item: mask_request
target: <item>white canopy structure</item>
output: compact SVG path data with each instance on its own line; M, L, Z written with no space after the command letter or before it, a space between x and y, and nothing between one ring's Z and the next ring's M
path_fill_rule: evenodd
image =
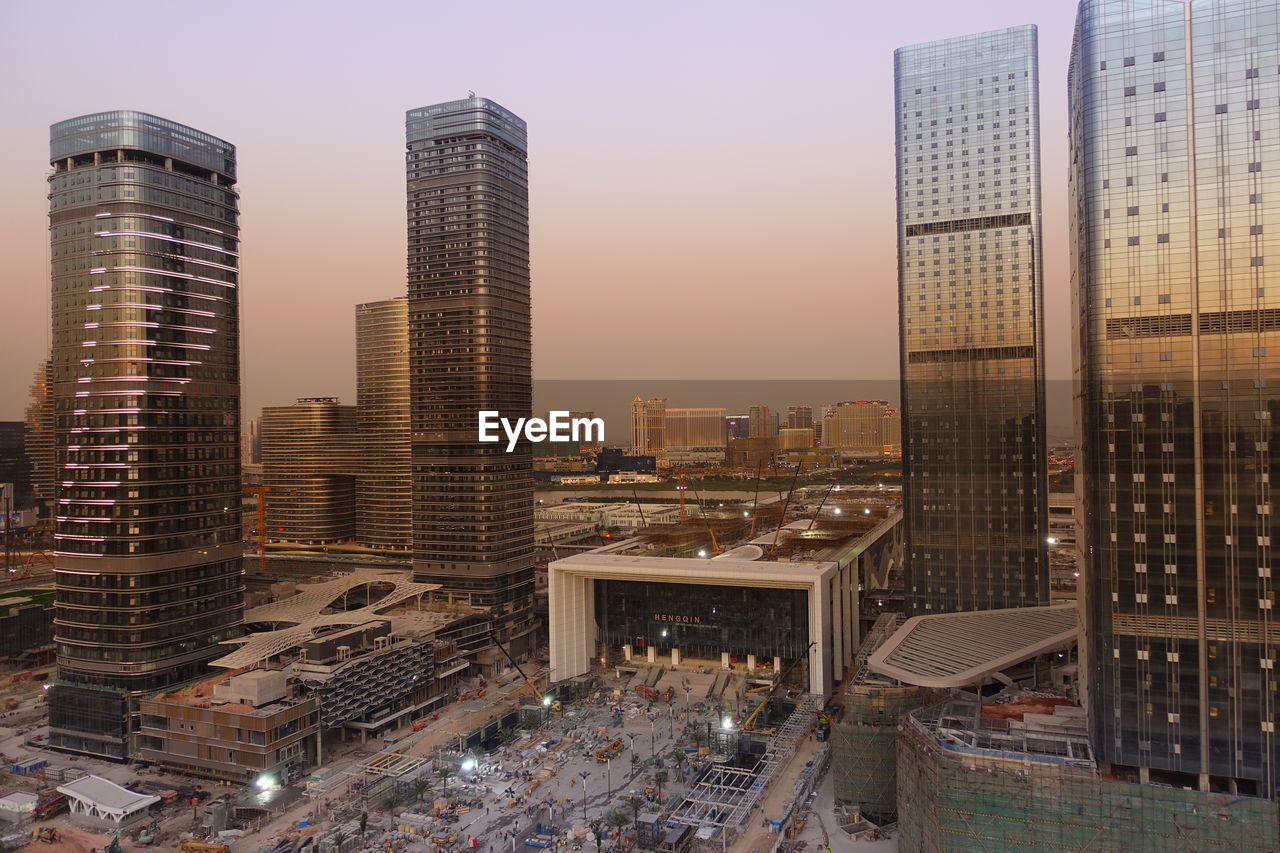
M87 775L69 783L57 787L56 791L67 796L72 814L86 817L120 826L125 825L152 805L160 801L158 796L137 793L96 775Z
M1078 628L1078 609L1075 603L1057 605L925 615L910 618L868 658L868 668L907 684L936 688L966 687L976 684L1010 666L1047 652L1068 648L1076 643Z

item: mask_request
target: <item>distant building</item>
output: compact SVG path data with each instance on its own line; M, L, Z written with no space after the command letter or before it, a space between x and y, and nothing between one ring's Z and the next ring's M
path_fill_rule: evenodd
M261 417L263 444L263 478L267 489L266 540L317 546L354 540L356 531L355 474L366 462L356 429L356 406L340 405L336 397L300 398L294 405L265 407Z
M758 404L750 407L748 412L749 426L749 438L764 438L776 436L779 428L777 413L772 411L768 405Z
M723 448L725 444L725 408L665 408L665 432L663 450L677 450L701 448Z
M55 439L55 419L52 392L52 361L47 359L37 369L33 378L28 406L25 413L26 418L25 449L31 468L32 500L42 519L48 521L52 519L56 490L58 466Z
M656 469L656 458L652 455L627 455L621 448L604 448L596 455L596 472L602 474L609 474L627 471L641 473L654 473Z
M789 406L787 411L786 424L786 428L793 429L812 429L814 425L813 409L809 406Z
M13 488L11 496L12 506L7 508L15 512L30 508L33 500L32 487L32 469L27 452L27 425L25 421L0 422L0 484L10 483ZM6 508L0 507L0 513Z
M735 439L750 437L750 420L749 415L743 414L741 415L730 415L725 417L725 425L726 443Z
M261 418L249 418L243 426L241 440L241 449L242 465L261 464Z
M803 428L786 428L780 429L777 438L777 448L784 451L808 449L814 447L814 432L811 426Z
M886 401L852 401L825 406L822 422L822 442L824 447L860 453L881 455L901 453L901 417L898 409L889 405Z
M355 307L357 356L356 385L357 392L356 421L362 450L356 481L356 539L362 545L384 551L407 552L411 549L412 525L412 506L410 429L409 329L408 299L403 297L360 304Z
M666 398L651 398L647 401L637 396L632 403L632 435L631 452L636 455L655 455L661 453L666 445L665 435L666 421Z

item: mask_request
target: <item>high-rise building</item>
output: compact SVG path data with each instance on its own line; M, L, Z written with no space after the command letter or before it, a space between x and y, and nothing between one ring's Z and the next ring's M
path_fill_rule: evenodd
M265 407L262 414L263 481L268 490L266 501L266 540L318 546L352 541L356 533L356 471L371 463L356 431L357 407L339 404L337 397L299 398L294 405Z
M1042 309L1037 36L1031 25L900 48L895 53L895 87L901 361L904 472L906 608L909 615L1048 604L1046 465Z
M725 426L726 440L731 441L735 439L744 439L750 437L750 417L746 414L726 416L725 421Z
M52 392L52 362L46 358L39 366L34 375L30 393L31 397L25 412L26 429L25 448L31 465L33 500L42 521L51 520L59 470L55 439L55 421Z
M137 697L198 675L207 661L225 651L217 644L241 632L242 606L238 279L238 205L235 148L223 140L162 118L131 110L85 115L52 125L49 181L53 319L52 380L58 477L55 520L56 638L59 675L48 694L51 747L121 759L130 755L138 722Z
M247 465L261 464L261 417L251 418L244 424L241 440L241 452L242 464Z
M754 438L772 437L777 435L779 426L777 413L772 411L769 406L762 404L749 406L748 416L749 422L749 437Z
M636 455L659 454L666 448L666 398L652 398L645 400L637 396L632 403L632 453Z
M1280 446L1280 288L1269 273L1280 259L1280 31L1274 2L1254 0L1084 0L1079 8L1069 76L1073 285L1076 332L1081 489L1080 525L1088 691L1095 753L1121 778L1147 778L1176 786L1275 797L1279 766L1277 660L1280 638L1271 547L1279 533L1271 499L1272 445Z
M356 305L357 377L357 423L362 449L362 460L356 480L356 535L360 544L381 550L409 552L412 535L412 504L410 438L410 397L408 335L408 300L404 297Z
M878 455L894 451L901 442L901 424L899 411L884 401L849 401L825 407L822 422L823 445L834 449L862 453L873 453Z
M723 449L726 443L725 432L725 408L665 408L664 449Z
M811 406L789 406L787 411L786 428L791 429L812 429L814 425L813 410Z
M519 117L489 99L473 97L412 110L407 113L408 290L413 508L413 555L416 578L440 584L495 614L500 631L525 636L532 627L534 544L532 453L526 440L508 454L504 443L478 443L478 412L491 409L512 420L532 417L528 187L526 125Z

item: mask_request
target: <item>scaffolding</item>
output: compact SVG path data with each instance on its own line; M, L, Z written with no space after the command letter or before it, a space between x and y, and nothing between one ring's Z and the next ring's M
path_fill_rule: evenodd
M1280 850L1280 810L1271 800L1119 781L1102 776L1094 764L1080 714L1027 714L1025 723L1017 718L990 718L974 696L953 698L902 717L899 750L900 849L921 853L1003 851L1100 853L1119 850L1129 853L1201 853L1205 851L1262 852Z
M897 729L899 717L933 702L938 692L908 685L869 670L866 659L902 624L903 616L897 613L882 613L869 630L852 665L855 673L845 693L843 715L832 727L831 733L834 756L834 789L837 802L857 807L860 814L878 823L893 821L897 815Z
M795 699L796 707L767 743L764 757L751 770L727 765L716 765L703 776L670 816L669 822L697 827L731 830L741 825L762 797L777 774L792 758L800 741L814 725L823 702L823 697L813 694L803 694Z

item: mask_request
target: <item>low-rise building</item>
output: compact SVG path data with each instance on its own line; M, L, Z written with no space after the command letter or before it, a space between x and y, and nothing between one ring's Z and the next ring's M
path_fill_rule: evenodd
M261 670L239 673L227 672L174 691L142 699L138 756L143 760L191 775L247 782L264 777L283 783L295 780L316 763L320 752L320 705L318 697L289 682L284 671Z

